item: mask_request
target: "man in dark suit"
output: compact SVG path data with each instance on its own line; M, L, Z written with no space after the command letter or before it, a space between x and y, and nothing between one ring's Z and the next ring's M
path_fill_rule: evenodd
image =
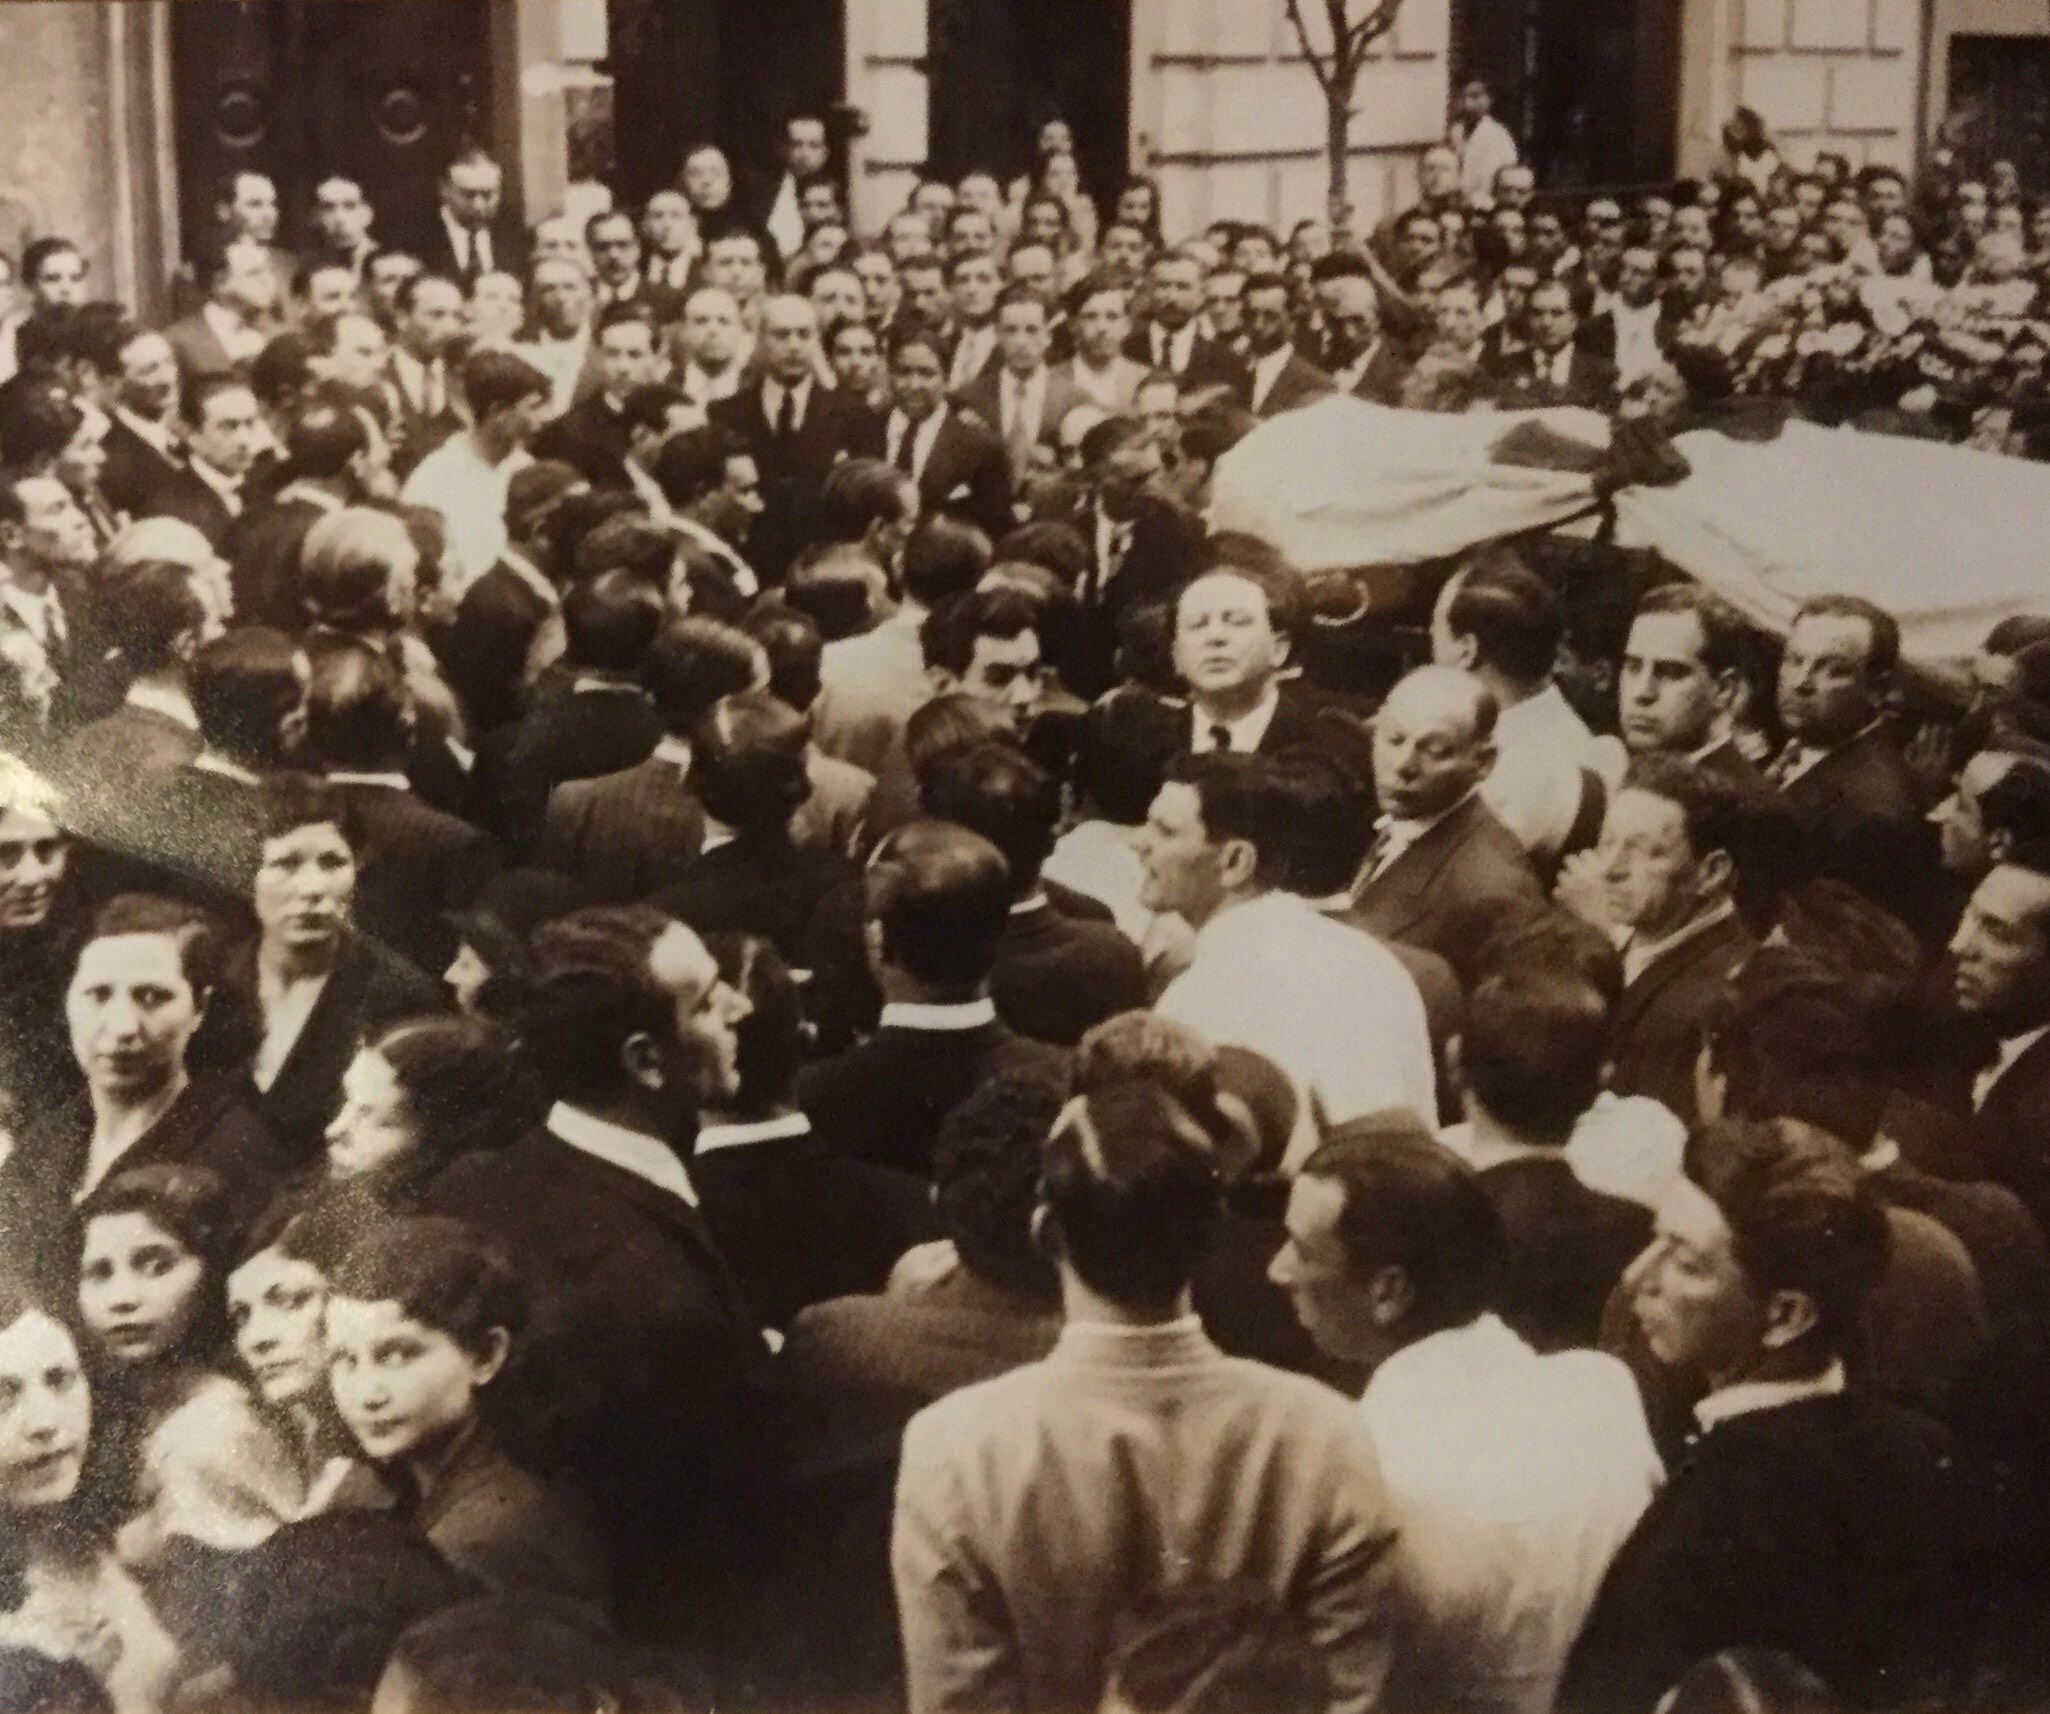
M930 1187L923 1179L851 1159L812 1127L792 1098L792 1085L808 1049L800 989L774 945L757 935L714 934L710 942L727 980L749 1009L738 1027L738 1089L709 1108L690 1165L704 1195L706 1217L762 1326L785 1330L804 1307L833 1298L882 1290L893 1265L914 1245L936 1236Z
M160 331L126 323L118 335L117 353L119 370L104 449L106 457L100 487L110 506L134 516L142 516L145 499L168 481L182 460L182 427L179 420L179 372L175 353Z
M655 317L645 302L630 301L606 305L598 314L593 335L601 386L545 425L532 443L538 458L559 460L575 467L594 487L627 488L626 461L632 445L632 429L625 406L630 393L655 379L660 353Z
M798 1101L819 1131L840 1139L856 1157L930 1177L939 1125L969 1093L997 1072L1018 1065L1059 1065L1059 1051L1016 1036L997 1019L989 983L1009 919L1012 890L1008 867L993 845L965 829L923 820L899 829L884 840L862 876L871 965L885 1001L878 1030L870 1039L839 1057L810 1066L797 1082Z
M631 214L620 208L594 213L585 226L586 245L594 264L596 294L601 307L635 306L646 310L656 325L666 324L681 316L683 289L653 279L644 271L642 238Z
M193 525L218 550L224 546L230 526L241 516L248 502L247 480L258 459L268 432L258 403L247 382L229 373L201 377L186 388L187 458L183 464L165 471L158 486L147 493L142 502L143 515L175 517Z
M1696 584L1677 582L1651 590L1639 604L1626 641L1618 677L1618 711L1621 736L1633 757L1657 754L1681 758L1734 786L1761 791L1769 788L1763 773L1738 751L1731 737L1731 716L1736 701L1747 627L1735 610Z
M2016 1192L2046 1230L2050 1230L2050 874L2014 861L1997 865L1976 887L1951 944L1958 1007L1998 1042L1994 1054L1975 1079L1970 1092L1971 1142L1987 1173Z
M1818 1133L1784 1123L1710 1128L1693 1139L1691 1173L1663 1204L1647 1269L1634 1283L1631 1312L1656 1357L1703 1371L1710 1391L1693 1409L1701 1432L1615 1558L1569 1658L1556 1705L1588 1714L1643 1714L1699 1660L1728 1648L1784 1648L1857 1707L1894 1707L1957 1696L1958 1638L1977 1634L1990 1506L1951 1434L1924 1417L1846 1385L1844 1363L1865 1299L1887 1264L1886 1216L1839 1145Z
M1849 882L1890 909L1930 939L1950 926L1930 921L1938 874L1935 843L1920 792L1884 713L1884 703L1899 661L1899 628L1892 616L1862 597L1813 598L1797 613L1781 660L1777 706L1790 739L1768 772L1804 835L1806 863L1814 873Z
M539 859L550 867L582 879L603 901L627 903L678 883L696 861L705 843L706 814L687 777L695 760L690 735L722 699L758 686L763 669L760 649L748 637L717 621L690 617L668 625L648 651L641 678L664 730L647 759L632 767L595 778L564 782L550 796Z
M1607 308L1589 318L1578 336L1583 348L1616 367L1625 381L1643 375L1664 359L1669 326L1659 288L1659 252L1649 245L1626 246L1618 258L1615 289Z
M1013 473L1020 477L1057 455L1061 420L1083 399L1067 375L1048 364L1053 308L1046 296L1031 286L1012 284L1000 294L997 310L997 361L953 396L953 402L997 432L1008 453Z
M209 252L201 266L201 282L207 298L197 310L166 327L163 334L175 353L183 379L188 385L202 378L229 375L247 378L254 360L266 344L277 299L277 282L267 248L248 240L233 240Z
M1242 400L1249 382L1244 366L1228 348L1202 333L1203 277L1199 260L1179 251L1166 249L1154 258L1148 270L1147 317L1134 328L1125 345L1125 356L1174 377L1184 399L1225 391Z
M648 907L581 909L536 933L531 1058L555 1104L542 1127L508 1148L460 1157L426 1193L428 1209L472 1222L521 1257L536 1298L526 1355L504 1381L529 1459L582 1481L618 1551L618 1585L638 1612L673 1639L679 1625L715 1623L710 1587L682 1588L717 1497L739 1481L748 1461L746 1426L765 1354L753 1314L707 1226L686 1164L702 1106L735 1090L740 1004L697 935Z
M946 403L946 375L938 345L929 335L911 334L899 339L891 356L892 407L884 424L884 457L918 485L923 512L947 512L974 524L994 541L1013 527L1011 470L1004 446L996 432L974 416L964 415Z
M292 478L276 495L254 502L229 524L222 550L229 561L235 620L295 631L307 623L299 586L301 552L308 532L324 515L367 498L366 480L373 463L372 426L356 408L335 397L311 401L293 417L286 431L286 451Z
M457 949L447 913L466 907L499 870L497 853L484 832L424 802L414 791L405 772L413 736L406 686L390 657L364 644L324 637L310 647L311 671L304 711L306 756L325 776L361 822L364 833L354 911L357 927L391 951L438 977Z
M467 289L481 273L496 271L524 273L530 244L524 228L503 209L503 169L486 151L474 147L462 152L448 164L441 181L439 201L433 219L415 236L411 248L429 273L448 276Z
M1572 288L1561 280L1546 280L1532 291L1528 311L1531 346L1508 357L1502 370L1494 377L1498 400L1505 408L1530 409L1568 405L1607 411L1614 403L1617 383L1614 364L1579 345L1580 320Z
M538 697L519 722L496 733L479 753L478 766L501 816L501 834L516 851L528 851L539 836L551 791L566 780L593 778L637 765L650 755L662 734L661 723L638 678L647 654L663 620L663 595L631 570L612 569L571 589L564 600L566 694Z
M1410 364L1395 337L1384 328L1380 294L1364 262L1349 256L1336 255L1322 259L1313 272L1316 293L1323 313L1325 338L1322 360L1337 390L1386 407L1398 406Z
M1535 1349L1546 1352L1597 1345L1604 1308L1627 1268L1651 1240L1651 1217L1640 1204L1597 1192L1580 1182L1564 1152L1576 1126L1600 1094L1610 1010L1603 993L1570 972L1538 965L1491 974L1477 985L1467 1002L1460 1041L1458 1078L1470 1139L1463 1151L1500 1218L1508 1241L1507 1272L1496 1302L1503 1319Z
M712 420L753 453L761 479L764 510L750 541L752 562L767 582L779 582L805 540L806 519L830 470L844 457L879 455L882 445L881 424L865 404L826 387L818 379L818 332L816 311L808 301L790 294L770 297L764 311L760 351L763 371L758 381L711 407Z
M1146 1006L1151 994L1139 949L1104 915L1082 915L1079 895L1065 894L1058 900L1041 884L1040 869L1051 852L1062 808L1059 782L1011 743L993 739L944 751L920 772L921 804L927 814L978 833L999 849L1011 871L1014 897L992 975L992 995L1000 1021L1021 1035L1072 1048L1088 1030L1109 1017Z
M1626 985L1612 1025L1611 1088L1620 1095L1649 1095L1690 1125L1696 1120L1695 1073L1704 1024L1726 999L1730 977L1758 945L1735 907L1735 860L1747 844L1748 798L1699 767L1667 756L1642 757L1607 808L1600 843L1590 859L1570 859L1560 885L1562 899L1584 882L1596 897L1589 913L1599 926L1622 930Z
M1332 393L1331 377L1301 355L1295 345L1287 281L1279 274L1260 274L1247 279L1242 295L1249 364L1247 402L1254 415L1262 420L1311 404Z
M399 289L396 304L396 330L388 361L387 394L394 473L402 479L430 452L462 428L454 369L454 352L466 326L464 289L447 273L425 272L411 275Z
M806 766L809 728L805 718L766 691L746 690L718 701L693 730L687 784L706 811L705 848L651 902L701 931L745 932L771 940L791 964L808 969L821 902L855 880L852 864L838 850L799 845L792 836L792 819L811 791Z
M436 652L444 677L462 700L476 734L490 733L517 719L526 706L527 688L535 674L537 642L545 626L560 625L561 595L550 572L555 565L554 528L563 500L583 487L583 478L568 464L543 459L515 473L508 486L505 517L509 543L496 564L465 591L448 628L437 639Z
M1419 946L1444 958L1468 986L1478 978L1481 949L1492 934L1539 917L1549 907L1525 852L1477 794L1492 761L1493 699L1472 676L1452 668L1419 668L1397 684L1375 718L1373 745L1376 792L1383 812L1372 849L1354 888L1354 917L1381 939Z

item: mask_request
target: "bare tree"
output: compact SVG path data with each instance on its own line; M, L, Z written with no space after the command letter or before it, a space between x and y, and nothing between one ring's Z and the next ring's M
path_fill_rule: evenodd
M1393 27L1405 0L1284 0L1286 12L1307 60L1323 92L1327 111L1326 145L1329 170L1329 218L1334 239L1349 230L1352 216L1348 187L1350 125L1358 78L1370 47ZM1330 41L1321 48L1314 38L1305 6L1321 4Z

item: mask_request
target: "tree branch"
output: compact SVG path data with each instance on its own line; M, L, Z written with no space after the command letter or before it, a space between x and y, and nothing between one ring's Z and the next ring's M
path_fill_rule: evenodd
M1404 0L1380 0L1379 4L1370 9L1357 23L1348 29L1355 59L1363 57L1366 49L1392 28L1401 9Z
M1343 87L1337 83L1339 69L1335 50L1332 64L1328 66L1319 57L1310 37L1301 7L1301 0L1284 0L1285 10L1306 58L1318 82L1328 95L1336 88Z

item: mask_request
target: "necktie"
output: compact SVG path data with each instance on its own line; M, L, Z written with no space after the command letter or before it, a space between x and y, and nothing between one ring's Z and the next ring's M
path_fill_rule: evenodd
M1393 844L1393 828L1391 823L1384 822L1377 831L1361 873L1360 886L1371 880L1380 872L1389 859Z
M771 418L771 432L774 439L780 442L788 437L792 430L794 417L794 396L791 390L785 389L781 393Z
M1228 727L1220 723L1213 723L1209 728L1210 741L1213 751L1220 754L1228 754L1233 750L1232 733Z
M894 465L906 475L915 475L915 445L919 426L906 421L900 440Z
M1793 778L1806 755L1806 748L1799 740L1790 740L1773 761L1767 771L1769 779L1776 785L1783 786Z
M1018 439L1018 419L1022 403L1021 391L1017 385L1007 374L1000 386L1000 426L1003 438L1008 446L1015 446Z

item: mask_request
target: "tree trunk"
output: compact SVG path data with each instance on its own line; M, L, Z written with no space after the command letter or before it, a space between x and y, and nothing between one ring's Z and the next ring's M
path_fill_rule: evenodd
M1349 198L1349 135L1352 113L1351 90L1327 90L1327 152L1329 177L1328 218L1333 243L1342 247L1352 225L1352 210Z

